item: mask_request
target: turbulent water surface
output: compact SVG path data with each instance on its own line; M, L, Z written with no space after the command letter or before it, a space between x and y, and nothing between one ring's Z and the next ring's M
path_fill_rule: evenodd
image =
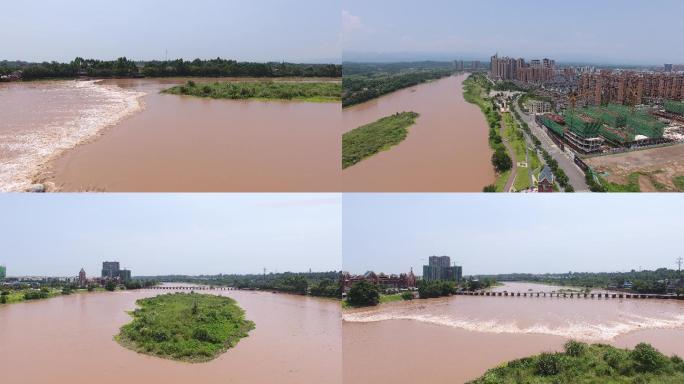
M62 152L94 137L105 128L116 123L142 108L140 100L144 93L94 81L40 81L40 82L0 84L0 191L22 191L31 185L32 180L42 165Z

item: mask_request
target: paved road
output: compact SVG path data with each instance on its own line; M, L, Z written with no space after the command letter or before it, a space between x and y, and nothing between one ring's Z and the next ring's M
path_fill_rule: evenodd
M517 102L513 102L514 107L523 120L527 123L533 134L542 142L542 148L546 150L558 163L559 167L564 170L569 180L570 185L578 192L588 192L589 188L585 180L585 176L582 170L575 164L573 159L567 154L561 151L559 147L555 144L543 129L536 122L533 117L524 113L519 108Z

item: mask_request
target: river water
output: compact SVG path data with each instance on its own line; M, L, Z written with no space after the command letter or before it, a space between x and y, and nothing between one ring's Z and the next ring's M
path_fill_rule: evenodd
M186 79L123 79L94 82L70 81L19 83L0 86L0 190L22 191L34 181L47 182L62 191L166 192L297 192L340 191L340 104L278 101L248 101L218 100L160 94L161 90L186 81ZM197 82L229 81L246 79L193 79Z
M292 295L242 291L228 291L217 293L234 298L245 311L247 318L255 322L256 327L234 347L211 362L195 364L177 362L140 354L120 346L112 339L121 326L131 321L127 311L134 310L136 299L157 295L156 291L131 291L127 292L76 294L42 301L8 305L0 308L0 357L3 383L84 383L94 381L105 384L128 383L272 383L341 383L341 331L339 302Z
M410 127L407 139L389 150L377 154L343 171L342 175L344 191L370 192L480 192L484 186L494 182L495 176L490 160L492 153L488 145L488 127L485 119L478 107L464 101L462 84L468 75L457 75L398 91L374 100L345 109L342 113L342 125L345 132L398 112L411 111L421 114L414 126Z
M459 383L478 377L486 371L506 361L546 351L559 350L569 338L594 343L608 343L623 347L632 347L641 341L649 342L666 353L684 355L684 302L662 300L547 298L453 296L449 298L392 303L375 308L347 311L343 313L343 348L345 383L370 383L381 379L396 383L409 383L416 380L433 383ZM497 289L523 293L529 289L549 292L563 288L531 284L510 283ZM372 353L380 357L373 361L375 369L366 372L362 369ZM436 361L448 362L449 369L433 370Z
M94 81L42 81L26 83L0 83L0 191L22 191L31 185L34 176L46 162L62 152L94 137L106 127L116 124L126 117L142 109L139 99L143 94L133 89L125 89L111 85L98 84Z

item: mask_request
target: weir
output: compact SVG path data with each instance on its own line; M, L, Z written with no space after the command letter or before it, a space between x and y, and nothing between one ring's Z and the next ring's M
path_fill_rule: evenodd
M473 292L465 291L459 291L454 294L457 295L495 297L513 297L517 298L521 297L538 298L553 298L602 299L650 299L673 300L684 300L684 295L652 294L630 293L611 293L603 292L599 293L563 292L527 292L489 291L477 291Z
M142 289L153 290L188 290L192 291L205 290L216 290L221 291L240 290L235 287L224 287L202 286L196 286L192 287L188 286L155 286L153 287L147 287Z

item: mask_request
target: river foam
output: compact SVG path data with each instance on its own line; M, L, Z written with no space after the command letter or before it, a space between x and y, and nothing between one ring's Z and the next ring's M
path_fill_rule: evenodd
M0 88L0 110L3 120L0 130L0 191L5 192L25 191L31 184L34 178L44 165L64 151L70 149L95 137L104 130L143 108L141 98L145 93L125 89L97 81L56 81L52 82L18 83Z
M397 320L407 320L477 332L517 334L541 334L557 336L589 342L607 342L617 337L631 332L648 329L665 329L684 328L684 313L676 313L662 312L655 316L649 316L632 313L616 313L614 318L607 318L593 317L566 319L560 322L552 321L546 318L545 314L541 313L538 320L521 322L499 318L484 318L470 317L466 315L444 314L440 315L420 312L429 312L429 305L420 307L423 311L384 309L344 313L343 320L347 322L362 323L367 323Z

